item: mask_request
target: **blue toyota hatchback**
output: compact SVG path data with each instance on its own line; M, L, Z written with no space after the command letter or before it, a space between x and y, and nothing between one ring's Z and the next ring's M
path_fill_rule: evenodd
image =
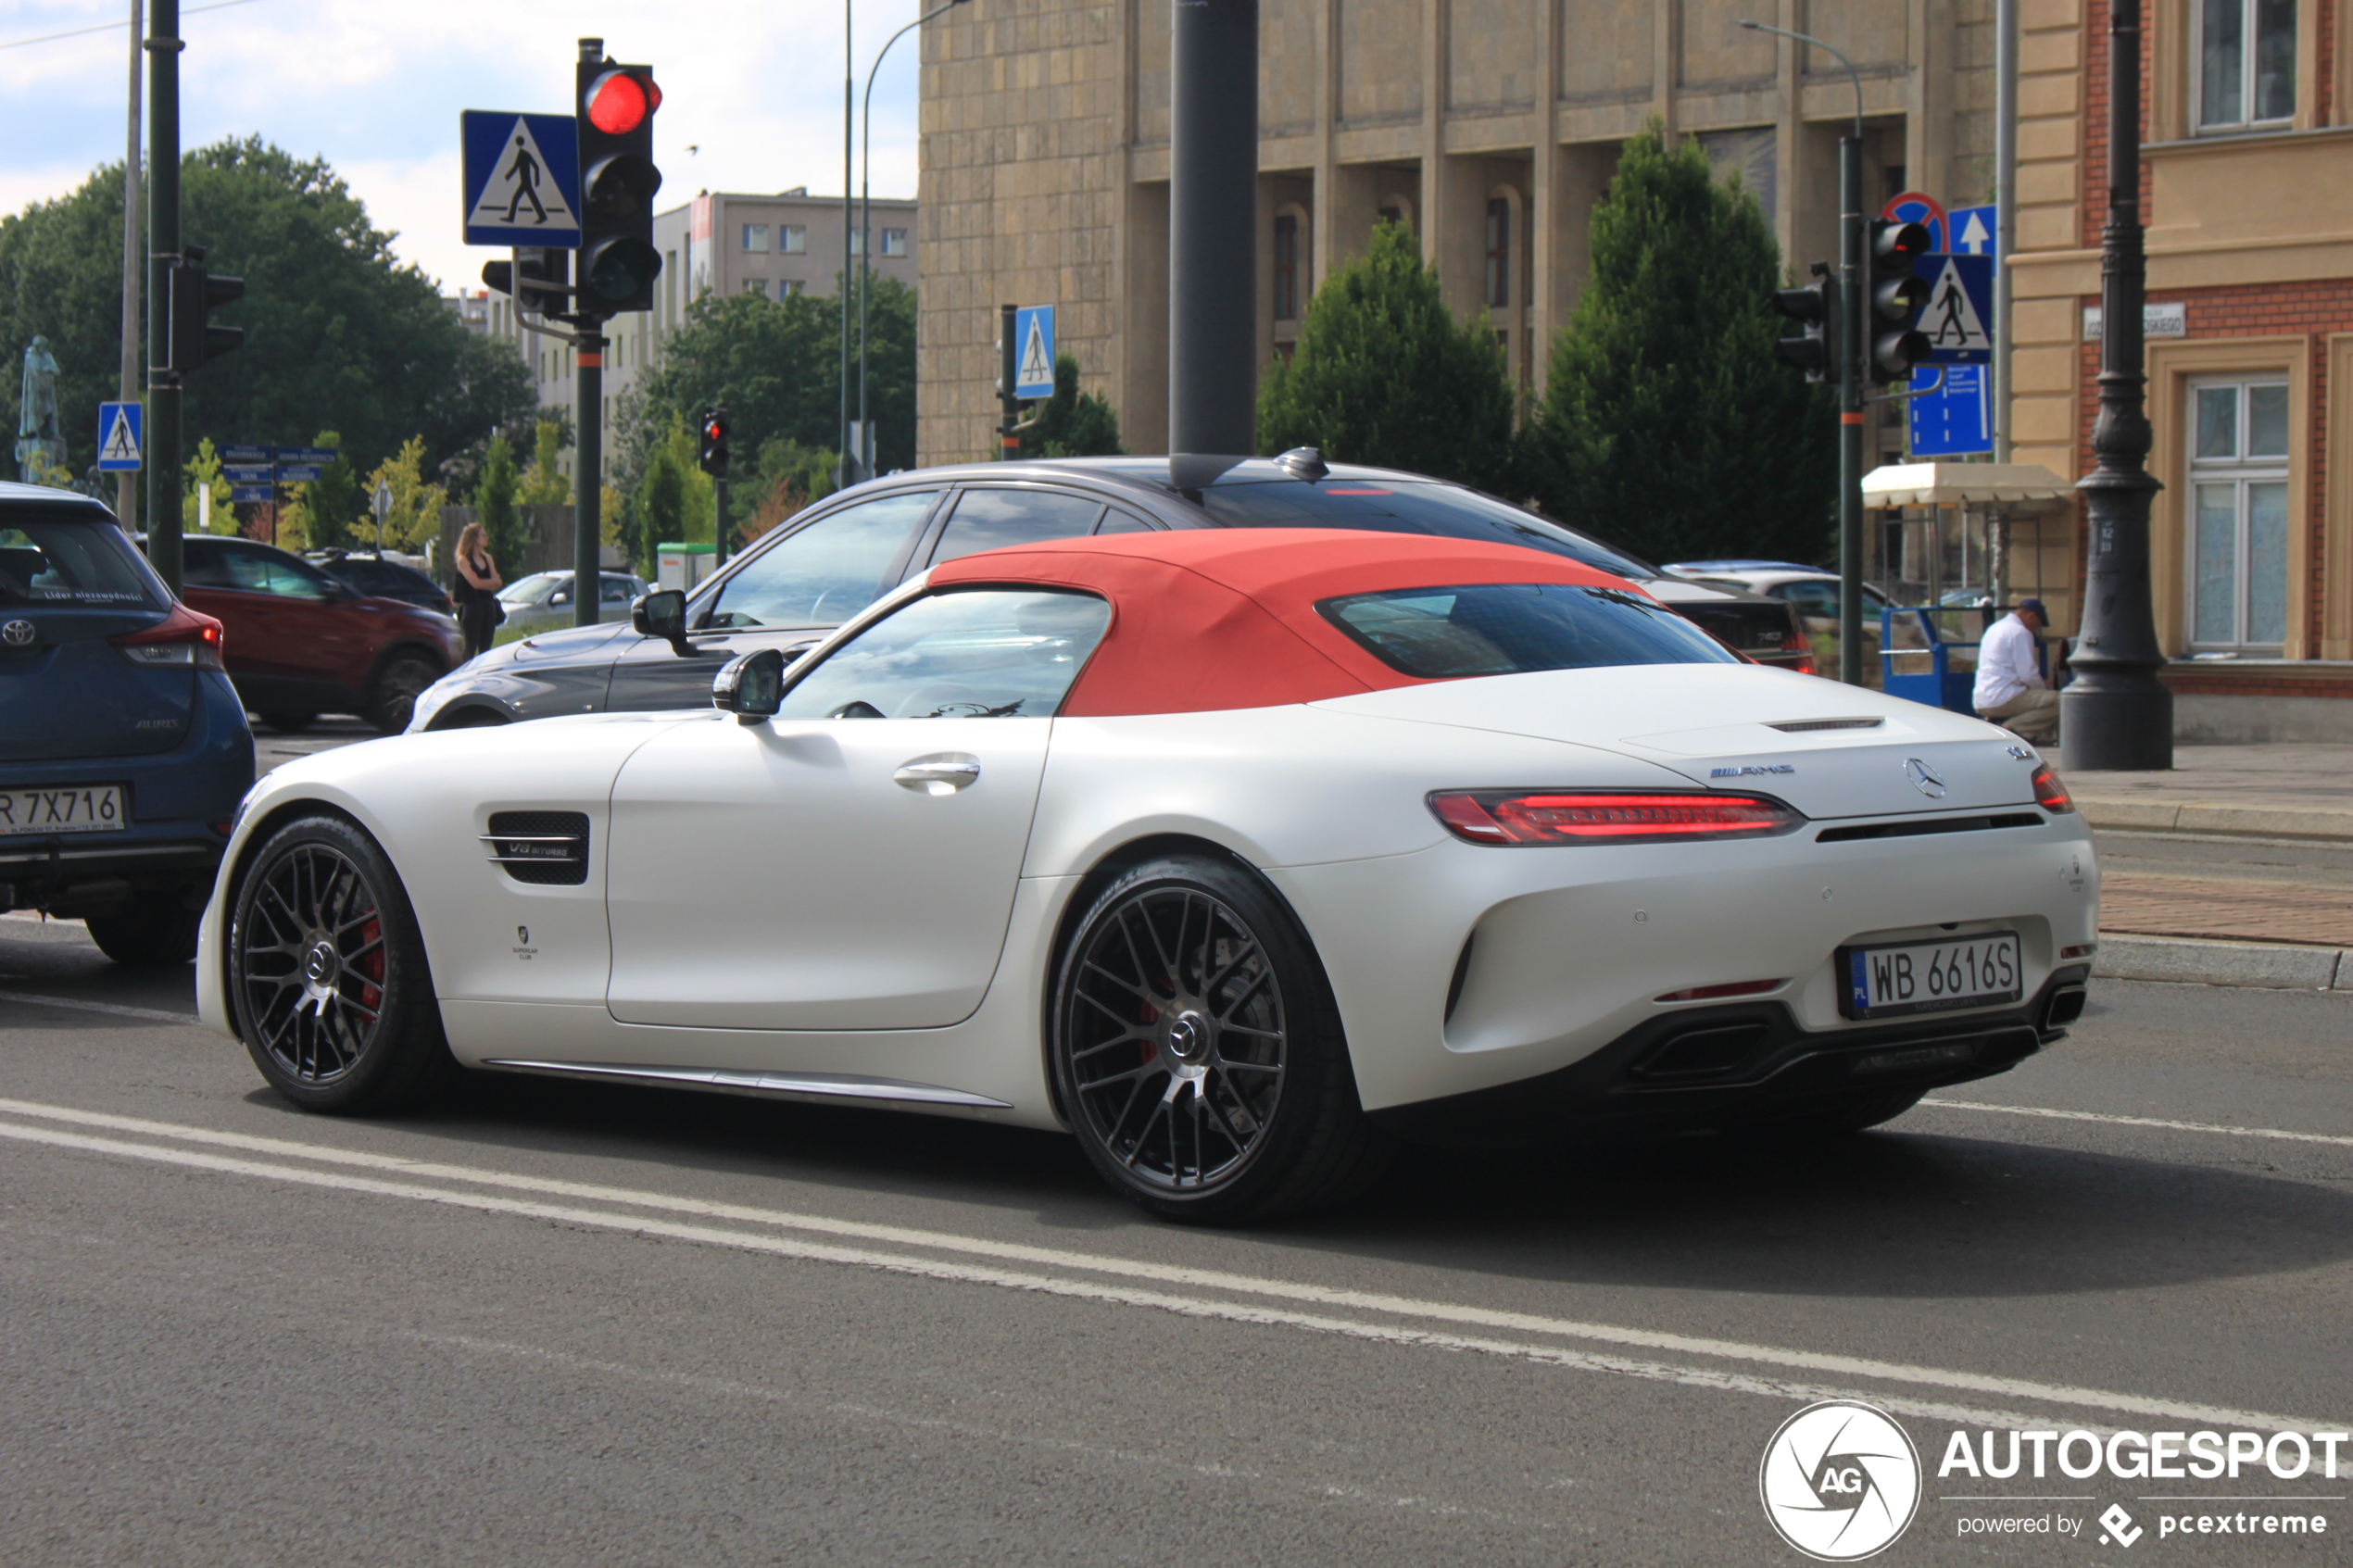
M254 748L244 709L221 665L221 623L178 602L102 504L69 492L0 482L0 909L34 909L83 921L99 948L121 964L174 964L194 959L197 926L237 806L254 780Z

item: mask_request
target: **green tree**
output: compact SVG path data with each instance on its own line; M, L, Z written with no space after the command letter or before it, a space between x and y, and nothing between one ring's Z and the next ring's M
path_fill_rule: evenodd
M1493 332L1483 321L1458 322L1445 307L1436 269L1420 261L1412 234L1401 223L1378 223L1366 253L1337 266L1310 300L1292 360L1275 362L1262 379L1257 415L1259 451L1269 456L1302 445L1318 447L1328 460L1384 465L1449 478L1507 494L1513 489L1515 400Z
M1124 455L1126 449L1121 440L1117 415L1107 397L1098 394L1082 394L1079 389L1080 368L1075 356L1057 354L1054 370L1054 391L1038 411L1036 422L1020 435L1022 458L1063 458Z
M354 469L366 472L419 433L430 468L500 423L526 417L535 401L527 369L510 348L471 334L443 302L434 282L393 256L390 234L372 227L362 206L323 159L300 159L257 138L231 139L187 153L182 163L182 231L188 241L207 246L209 270L244 278L247 293L216 319L247 328L245 345L188 380L184 413L187 438L296 445L326 413L346 435ZM94 462L95 403L117 395L120 348L120 270L123 168L102 166L76 191L0 220L0 344L21 345L35 331L46 333L60 365L59 400L74 470ZM0 415L13 423L19 393L16 376L0 377Z
M426 539L438 537L441 527L440 509L447 501L441 486L423 483L422 472L426 445L423 437L412 437L367 477L363 490L371 498L380 483L391 491L391 505L381 527L381 540L385 549L417 550ZM368 542L373 544L378 535L371 513Z
M711 543L713 537L714 493L711 477L701 471L698 464L698 436L682 416L673 415L666 431L651 445L638 495L648 534L642 545L649 557L655 546L667 543Z
M1777 244L1754 194L1715 180L1696 140L1668 149L1655 123L1626 145L1608 194L1592 216L1591 279L1567 326L1554 344L1544 401L1528 439L1529 478L1547 511L1659 561L1734 554L1812 561L1826 550L1835 494L1835 429L1831 398L1772 357L1780 322L1770 302L1782 279Z
M517 502L519 477L510 446L504 440L493 439L487 445L472 502L477 521L482 524L494 561L511 571L521 562L524 533Z
M563 505L575 500L572 480L562 472L560 455L568 445L562 427L553 420L540 420L534 427L534 459L528 470L523 474L518 498L523 505Z
M322 468L320 480L296 487L305 531L311 546L321 547L348 547L353 541L355 526L364 508L357 471L348 458L342 456L343 443L340 432L329 430L317 433L311 445L339 452L336 461Z

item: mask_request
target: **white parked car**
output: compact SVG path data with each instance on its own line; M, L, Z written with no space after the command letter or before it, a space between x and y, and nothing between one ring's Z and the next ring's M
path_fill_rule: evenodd
M874 1104L1070 1130L1112 1185L1163 1216L1232 1221L1334 1202L1368 1178L1393 1136L1503 1143L1633 1129L1780 1123L1820 1133L1892 1118L1932 1087L2004 1072L2056 1036L2082 1006L2098 897L2092 839L2048 766L2004 732L1971 719L1745 661L1619 578L1516 547L1393 533L1239 528L1076 538L958 558L878 599L783 675L773 647L728 664L704 710L610 713L397 738L303 759L269 773L243 806L201 933L199 1007L290 1100L317 1111L370 1112L416 1097L456 1062L470 1068ZM663 636L683 596L653 594L639 612Z
M504 612L501 625L531 632L560 629L576 622L573 600L576 574L569 571L547 571L528 575L504 586L497 595ZM603 571L599 577L600 621L624 618L627 606L648 590L644 581L627 573Z

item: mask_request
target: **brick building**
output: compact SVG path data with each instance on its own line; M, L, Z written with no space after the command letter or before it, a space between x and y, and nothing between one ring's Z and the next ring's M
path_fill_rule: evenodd
M2345 0L2149 0L2145 8L2144 218L2148 229L2148 409L2154 435L2153 595L2183 740L2353 739L2353 57L2344 35ZM2019 246L2013 261L2016 333L2012 414L2017 457L2077 478L2095 467L2089 443L2097 404L2099 235L2106 210L2106 9L2077 0L2023 0ZM2043 582L2060 630L2073 630L2082 550L2080 511L2027 535L2011 581Z
M1866 115L1866 194L1873 203L1910 186L1957 203L1983 199L1991 182L1992 0L1261 0L1256 319L1262 364L1296 338L1302 305L1336 259L1359 251L1383 214L1413 224L1456 311L1489 315L1521 384L1539 387L1550 343L1574 306L1587 270L1587 222L1627 139L1654 116L1748 180L1793 258L1836 257L1836 142L1856 108L1850 77L1818 51L1736 27L1742 18L1826 37L1859 66ZM1077 358L1087 387L1111 395L1131 447L1162 450L1165 434L1170 45L1168 0L973 0L923 30L919 457L929 463L993 453L998 306L1055 303L1060 346Z

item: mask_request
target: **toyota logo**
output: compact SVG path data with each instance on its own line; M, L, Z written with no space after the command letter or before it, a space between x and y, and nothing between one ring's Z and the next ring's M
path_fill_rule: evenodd
M1904 766L1906 774L1915 787L1922 794L1931 798L1939 798L1946 795L1947 787L1945 781L1923 760L1918 758L1907 759Z
M38 632L33 623L25 620L18 619L9 621L0 627L0 642L11 646L22 647L33 644Z

